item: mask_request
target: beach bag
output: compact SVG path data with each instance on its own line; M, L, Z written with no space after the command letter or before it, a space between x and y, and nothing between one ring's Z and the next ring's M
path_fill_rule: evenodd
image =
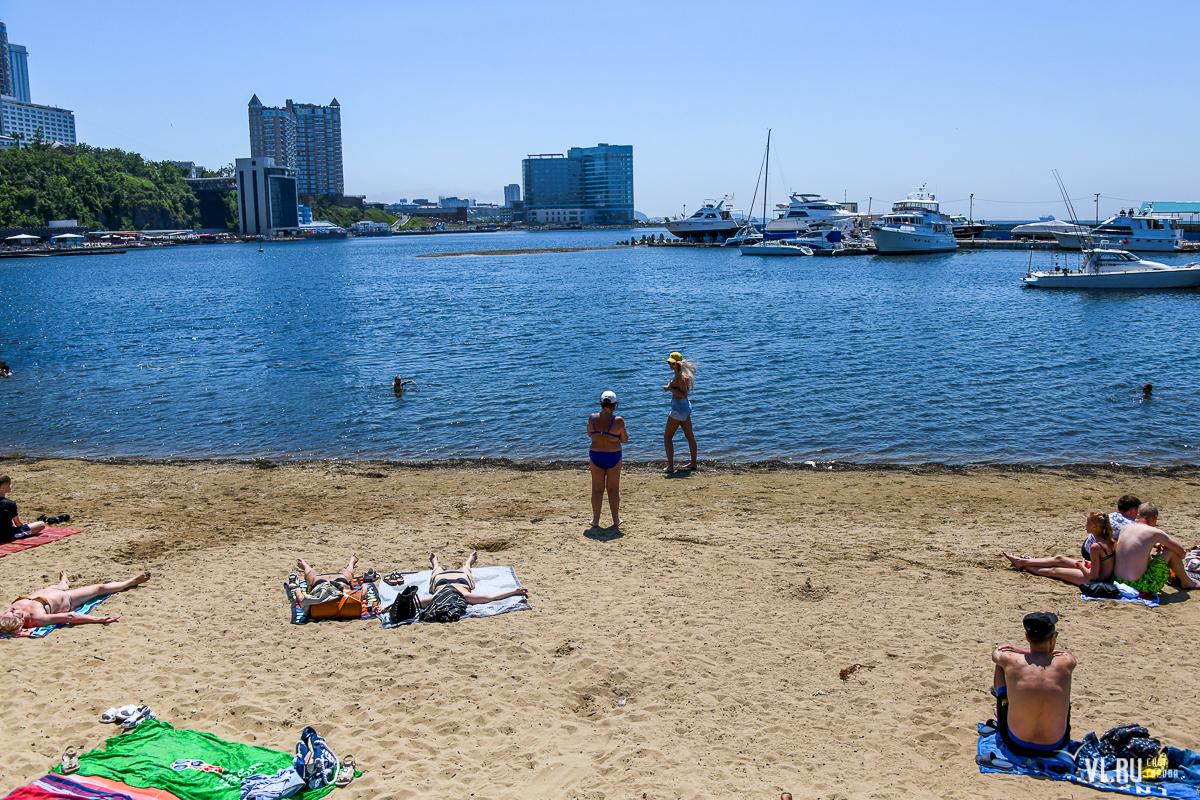
M392 625L410 621L417 617L420 610L417 604L417 587L415 585L405 587L395 599L389 610L389 620Z
M310 606L307 611L308 617L313 620L352 620L361 619L365 605L365 589L361 589L345 592L341 598L331 601Z
M333 784L337 776L339 760L330 749L323 738L316 733L315 729L310 726L304 729L296 746L294 768L309 789L317 789Z
M1118 600L1122 598L1122 594L1115 584L1098 581L1093 581L1081 586L1081 593L1087 597L1099 599L1111 599Z
M450 587L444 587L438 592L420 613L419 620L423 622L453 622L458 620L466 611L468 604L459 592Z

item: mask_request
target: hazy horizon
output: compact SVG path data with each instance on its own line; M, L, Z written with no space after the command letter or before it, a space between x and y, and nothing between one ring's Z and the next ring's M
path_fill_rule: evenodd
M140 152L145 158L193 161L213 169L250 154L246 104L255 93L264 104L341 102L346 192L385 202L446 194L502 203L502 186L521 182L521 159L532 153L565 153L569 147L624 143L634 147L635 208L651 218L694 210L702 200L735 193L735 208L750 209L768 128L773 129L769 202L785 202L789 191L812 192L879 211L925 182L950 213L965 213L974 192L974 217L1011 220L1067 215L1050 171L1059 169L1082 219L1095 216L1094 192L1099 192L1101 217L1143 202L1200 199L1190 175L1174 166L1186 153L1198 114L1184 83L1200 6L1172 2L1134 9L1126 3L859 5L667 3L624 14L542 3L410 7L366 1L345 10L307 1L246 4L209 2L199 14L189 7L143 2L86 3L71 1L53 6L12 5L0 12L11 42L28 47L32 102L74 110L79 142Z

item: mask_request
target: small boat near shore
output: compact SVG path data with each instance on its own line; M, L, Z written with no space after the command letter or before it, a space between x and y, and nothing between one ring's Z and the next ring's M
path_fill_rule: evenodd
M794 239L779 239L775 240L768 240L753 244L742 244L739 248L742 255L774 256L811 256L815 252L812 248Z
M1200 264L1170 265L1141 259L1129 251L1119 249L1098 248L1087 251L1079 270L1059 269L1051 271L1029 271L1022 279L1024 285L1041 288L1104 289L1174 289L1200 286Z
M1052 218L1046 219L1041 219L1037 222L1018 225L1012 228L1011 233L1012 238L1017 239L1029 238L1034 239L1053 239L1056 233L1086 234L1090 229L1085 226Z
M818 194L804 193L791 193L789 205L776 205L780 215L766 223L765 230L766 238L792 238L820 225L838 228L845 233L853 232L857 215L845 209L842 205L829 201Z
M976 222L962 215L955 215L950 218L953 234L956 239L972 239L981 235L986 227L986 223L982 221Z

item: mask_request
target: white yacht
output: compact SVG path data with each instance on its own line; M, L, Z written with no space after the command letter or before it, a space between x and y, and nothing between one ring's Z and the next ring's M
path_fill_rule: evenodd
M1019 225L1012 228L1011 234L1014 239L1031 238L1035 239L1039 238L1048 239L1053 238L1056 233L1063 233L1086 234L1091 228L1075 223L1070 223L1050 217L1041 217L1038 222Z
M1152 206L1147 213L1136 213L1131 208L1128 214L1123 210L1116 216L1110 218L1097 227L1091 230L1090 235L1094 241L1107 240L1119 244L1121 248L1133 251L1166 252L1179 252L1183 250L1183 231L1174 220L1151 216ZM1054 236L1061 248L1078 250L1083 248L1087 234L1076 232L1056 232Z
M1087 251L1083 264L1076 270L1063 268L1050 271L1030 271L1021 280L1028 286L1050 288L1102 289L1151 289L1182 288L1200 286L1200 264L1170 265L1141 259L1132 253L1119 249L1098 248Z
M664 226L672 235L688 241L722 241L735 235L742 226L742 221L731 214L733 197L727 196L720 201L706 200L694 214L687 218L667 221Z
M739 246L740 254L745 255L774 256L813 256L814 250L809 246L801 243L795 239L774 239L751 244L744 244Z
M922 185L919 189L909 194L907 199L893 204L892 211L870 226L870 233L879 254L910 254L948 252L958 249L952 223L941 213L935 195L926 191L926 186Z
M830 225L848 233L853 230L857 216L839 204L828 201L817 194L791 193L789 205L780 204L776 206L779 215L767 223L765 230L767 238L790 238L800 233L805 233L815 224L823 224Z

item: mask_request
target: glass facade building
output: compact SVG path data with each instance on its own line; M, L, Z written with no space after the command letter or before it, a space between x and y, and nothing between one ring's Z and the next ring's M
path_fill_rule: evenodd
M634 219L633 164L632 146L600 144L595 147L570 149L566 155L556 154L531 155L522 162L525 221L532 223L544 223L614 225L633 223Z

